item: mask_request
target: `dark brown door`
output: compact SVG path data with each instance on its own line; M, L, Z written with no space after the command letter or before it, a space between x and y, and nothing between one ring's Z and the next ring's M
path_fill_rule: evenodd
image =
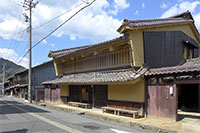
M148 88L148 104L147 109L149 117L150 116L155 116L171 118L172 119L177 120L177 92L176 85L149 85ZM171 86L174 89L172 89L173 94L170 94L170 90Z
M70 101L79 102L81 101L81 90L80 86L76 85L70 85L69 88L69 95Z
M108 93L108 89L107 85L95 85L94 88L94 106L97 107L107 106Z

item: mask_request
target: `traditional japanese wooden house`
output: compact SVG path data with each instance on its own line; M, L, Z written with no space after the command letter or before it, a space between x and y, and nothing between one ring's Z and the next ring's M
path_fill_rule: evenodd
M17 95L19 98L28 99L28 70L26 69L24 70L23 70L14 74L14 75L16 78L17 79L15 88Z
M187 58L192 58L199 57L199 51L200 39L198 31L194 25L194 21L190 13L188 11L178 15L166 18L141 20L124 20L124 21L117 31L123 35L115 39L97 44L73 48L54 51L50 51L49 56L54 59L54 65L56 70L56 74L61 77L51 82L54 84L60 85L61 89L61 98L67 101L71 101L88 103L95 107L99 107L106 106L139 111L140 115L147 114L147 99L148 95L146 89L148 85L144 75L148 68L157 68L175 66L183 64Z
M41 64L34 67L33 66L32 73L32 85L33 91L32 89L34 98L37 101L44 100L45 98L45 86L41 83L48 80L53 80L57 78L56 74L55 73L54 64L53 66L53 62L52 60Z

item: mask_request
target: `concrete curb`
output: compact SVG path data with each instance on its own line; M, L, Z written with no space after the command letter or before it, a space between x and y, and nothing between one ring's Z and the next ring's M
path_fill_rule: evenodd
M106 121L122 125L136 128L143 129L149 131L151 131L159 133L176 133L176 131L173 131L169 130L156 127L152 126L139 123L126 120L123 120L119 118L113 118L108 116L104 116L100 114L94 113L90 111L82 111L82 112L77 110L77 109L68 108L52 106L53 105L46 104L46 106L47 108L66 112L74 113L95 119L101 120L102 121ZM38 105L37 102L36 105Z

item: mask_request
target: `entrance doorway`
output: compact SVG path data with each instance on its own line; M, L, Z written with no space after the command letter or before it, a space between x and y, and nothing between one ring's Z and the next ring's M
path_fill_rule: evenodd
M107 85L95 85L94 88L94 107L99 108L103 106L107 106L108 96L108 89Z
M193 119L199 119L200 107L200 89L198 84L181 84L176 86L178 86L178 109L177 113L178 117L178 120Z
M182 85L178 85L178 109L183 111L190 112L198 112L199 110L199 97L200 97L199 93L200 89L198 87L200 86L197 84L180 84Z
M70 85L69 88L69 95L70 101L78 102L87 103L91 104L92 106L98 108L103 106L107 106L108 92L108 86L106 85Z

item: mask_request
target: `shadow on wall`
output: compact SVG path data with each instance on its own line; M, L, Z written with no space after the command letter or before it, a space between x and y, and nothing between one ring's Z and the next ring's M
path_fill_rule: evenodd
M1 133L27 133L28 129L20 129L16 130L10 131L0 132Z

